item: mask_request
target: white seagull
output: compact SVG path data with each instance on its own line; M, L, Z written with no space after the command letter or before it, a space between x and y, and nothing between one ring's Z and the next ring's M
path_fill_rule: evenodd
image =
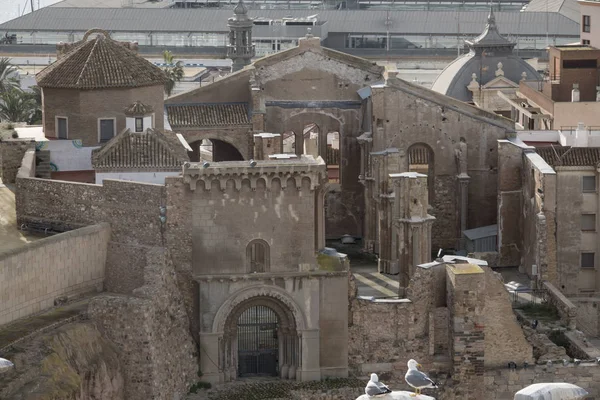
M372 372L370 380L367 385L365 389L365 393L370 397L374 397L384 395L392 392L386 385L380 382L378 376Z
M412 397L414 397L421 394L421 390L425 388L438 388L438 385L424 373L419 371L417 367L423 367L416 361L412 359L407 362L408 370L405 376L405 380L411 387L415 388L415 393L411 394Z
M0 358L0 373L5 372L11 368L15 367L14 366L14 364L10 361L6 359L2 358Z

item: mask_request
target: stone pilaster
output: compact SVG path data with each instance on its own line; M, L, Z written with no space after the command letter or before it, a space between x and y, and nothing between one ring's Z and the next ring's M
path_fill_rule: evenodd
M460 174L457 176L459 200L458 202L459 230L458 234L459 242L459 249L466 249L463 232L467 230L468 210L468 190L469 186L470 178L467 174Z

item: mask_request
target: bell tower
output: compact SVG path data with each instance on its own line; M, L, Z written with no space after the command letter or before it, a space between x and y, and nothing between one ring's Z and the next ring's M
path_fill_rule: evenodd
M235 72L250 64L251 60L255 55L255 49L252 43L252 33L253 21L247 16L248 10L242 0L239 1L234 9L234 16L228 19L229 37L227 48L227 57L233 60L232 68L232 72Z

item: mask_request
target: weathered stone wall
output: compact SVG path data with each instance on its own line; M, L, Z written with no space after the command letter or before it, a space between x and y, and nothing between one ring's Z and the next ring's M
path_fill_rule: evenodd
M15 183L18 171L22 164L22 160L25 153L28 149L35 149L35 142L30 140L4 140L0 142L0 180L5 184L10 184Z
M498 245L499 258L496 266L520 266L523 239L522 235L523 217L521 211L523 207L522 191L523 165L523 148L507 140L499 140L498 145Z
M0 382L0 398L5 399L40 400L67 399L72 400L125 400L123 370L118 358L118 351L90 322L74 322L19 343L19 350L0 355L11 359L15 365L15 369L3 373Z
M427 173L435 173L433 197L430 201L433 207L431 214L437 218L433 226L433 248L442 247L455 247L459 238L459 220L457 216L459 211L456 150L462 137L466 142L469 183L467 228L472 228L496 224L498 183L497 176L498 163L497 140L506 138L512 129L509 121L501 117L473 108L449 98L397 79L388 79L386 86L373 88L373 119L377 128L373 130L373 151L380 151L393 147L400 149L400 171L387 172L405 172L408 168L408 149L415 144L424 144L433 151L433 170Z
M600 395L600 365L596 364L583 363L579 365L575 365L571 362L567 367L555 362L552 366L540 365L531 366L525 369L520 364L516 371L510 370L506 367L486 370L484 378L485 382L486 400L506 400L513 399L516 392L534 383L559 382L571 383L579 386L587 390L592 398L598 398Z
M595 336L600 336L600 298L597 297L593 298L571 298L570 300L576 305L577 309L576 325L578 329L584 332L588 335Z
M570 329L575 329L578 311L576 305L568 299L553 285L549 282L544 282L543 286L547 293L547 302L557 310L562 323Z
M94 299L89 305L89 315L97 324L101 332L119 348L119 358L123 366L125 377L125 398L132 400L153 398L162 399L171 399L186 393L189 386L198 380L198 370L196 346L189 332L189 326L182 295L177 286L175 271L168 251L161 248L148 248L146 256L147 263L143 271L144 286L135 290L130 296L108 294Z
M102 290L105 273L105 265L110 232L109 224L100 224L75 230L29 243L23 246L0 253L0 325L2 325L53 306L56 299L90 291Z
M147 247L162 246L162 225L159 219L160 206L164 204L164 186L121 181L105 181L103 185L98 185L28 178L17 180L16 207L18 224L36 222L61 229L70 229L106 221L111 227L111 235L107 260L105 286L107 290L120 293L128 293L143 284L142 272L145 262L143 255Z
M513 312L511 301L500 276L488 267L484 267L485 275L485 306L484 310L485 326L484 332L485 336L485 355L484 364L485 368L504 366L511 361L521 364L524 362L533 363L533 349L525 337L522 329Z

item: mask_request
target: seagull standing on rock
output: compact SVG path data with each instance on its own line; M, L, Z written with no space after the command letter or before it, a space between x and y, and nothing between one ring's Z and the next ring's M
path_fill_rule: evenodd
M421 394L421 390L425 388L438 388L438 385L424 373L419 371L417 367L423 367L416 361L412 359L407 362L408 370L405 376L405 380L409 386L415 388L415 393L410 396L414 397Z
M378 376L372 372L370 380L367 385L365 389L365 393L370 397L376 397L384 395L392 392L386 385L380 382Z

